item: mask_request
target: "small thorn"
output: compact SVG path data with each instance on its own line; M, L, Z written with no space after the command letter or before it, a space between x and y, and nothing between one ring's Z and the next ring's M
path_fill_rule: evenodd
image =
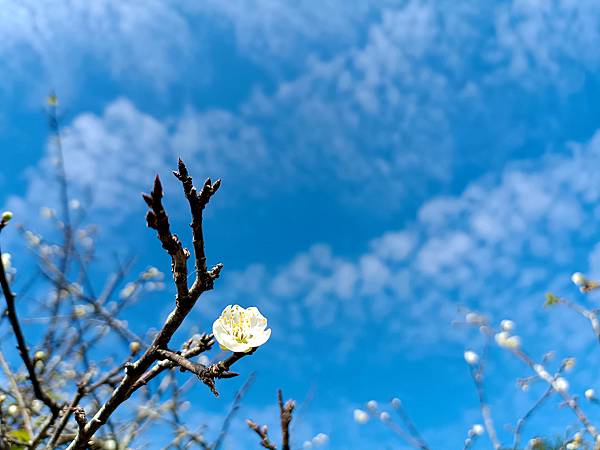
M153 196L160 197L162 197L163 190L162 192L162 186L159 175L157 174L155 178L153 192L152 191Z
M143 193L142 192L142 196L147 205L152 208L153 204L152 198L149 194Z

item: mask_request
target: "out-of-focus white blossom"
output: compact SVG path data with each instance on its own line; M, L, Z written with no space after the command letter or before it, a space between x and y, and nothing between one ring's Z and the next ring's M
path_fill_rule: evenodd
M238 305L228 305L223 311L219 318L213 324L213 335L222 348L228 350L235 352L247 352L256 347L263 345L270 337L271 333L271 329L267 329L267 320L256 307L250 307L245 309Z
M465 318L466 322L467 322L471 324L481 324L485 323L485 319L482 315L472 312L470 312L466 314Z
M120 292L120 295L119 293L121 299L126 299L130 297L134 294L137 289L138 285L135 283L131 282L126 284Z
M118 446L116 441L112 439L107 439L109 440L104 441L102 446L104 450L117 450Z
M141 278L147 280L149 279L162 278L163 274L156 267L150 266L146 271L142 273Z
M138 353L141 347L141 346L140 342L136 341L132 341L129 345L130 352L134 355Z
M329 437L327 434L323 433L318 433L317 435L313 437L312 442L315 446L323 445L329 442Z
M479 358L478 354L473 351L469 350L468 350L464 352L464 358L467 363L471 365L477 364L479 360Z
M385 412L381 412L380 416L380 420L384 422L386 422L390 420L390 414L388 412L384 411Z
M49 219L55 216L55 211L51 208L45 206L40 209L40 213L41 217L45 219Z
M3 223L9 222L13 217L13 213L10 211L4 211L2 214L1 219Z
M366 405L368 409L372 411L376 411L378 407L378 403L374 400L369 400Z
M369 414L366 412L360 409L355 409L353 412L354 421L359 424L364 424L368 422L369 418Z
M2 264L4 268L5 271L9 271L12 267L12 257L10 253L3 253L1 257Z
M571 280L575 285L580 286L584 286L586 283L586 277L580 272L576 272L572 274L571 279Z
M28 230L24 233L25 240L27 241L29 245L33 247L37 247L41 242L41 238L40 236L35 234Z
M398 409L401 407L402 403L400 399L396 397L391 400L391 405L394 409Z
M515 327L514 321L506 319L501 321L500 326L503 331L507 331L508 332L512 331Z
M74 210L76 210L80 208L81 206L81 204L79 200L77 199L73 199L69 201L69 207Z
M484 427L480 424L474 424L471 429L474 435L480 436L484 434Z
M564 369L567 371L571 371L574 367L576 363L576 359L573 357L569 358L568 358L563 361Z
M12 404L8 407L7 412L8 414L12 416L16 416L18 413L19 409L17 405L16 404Z
M40 350L41 351L36 351L34 355L34 360L41 361L45 360L47 356L45 352Z
M311 449L312 447L312 442L310 441L305 441L303 444L302 448L305 449Z
M516 349L520 347L521 343L520 337L516 336L511 336L507 331L503 331L498 333L494 336L497 344L502 347L510 349Z
M552 385L555 390L559 392L565 392L567 391L569 387L569 383L566 379L562 377L558 377L554 381Z
M91 310L92 309L90 305L83 305L79 304L81 305L76 305L73 310L73 314L77 317L79 318L83 317L88 314Z
M533 367L534 370L539 377L548 382L552 383L552 378L550 375L544 368L541 364L535 364Z
M594 390L590 388L591 389L587 389L584 394L586 399L589 400L591 400L595 398L595 392Z

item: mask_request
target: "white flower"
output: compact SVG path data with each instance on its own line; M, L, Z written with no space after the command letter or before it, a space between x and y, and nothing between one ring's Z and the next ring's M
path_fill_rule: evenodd
M495 340L498 345L505 348L511 349L515 349L519 348L521 344L521 339L517 336L510 336L507 331L503 331L495 334Z
M562 377L558 377L553 383L553 387L556 391L561 392L565 392L567 391L569 387L569 383L566 379Z
M584 394L586 399L591 400L595 397L595 393L593 389L589 388L591 389L587 389Z
M495 336L494 335L495 340L498 345L503 347L506 345L506 341L508 338L509 337L509 333L505 331L497 333Z
M309 441L305 441L303 444L302 448L305 449L311 449L312 447L312 443Z
M518 349L521 345L521 340L519 336L512 336L508 338L507 338L505 342L505 347L511 349Z
M19 410L18 406L15 404L11 404L8 408L7 410L8 414L12 416L16 416L18 414Z
M464 352L464 358L467 363L471 365L477 364L479 360L479 356L473 351L468 350Z
M377 410L378 406L378 403L374 400L369 400L366 405L369 410L373 411Z
M321 445L326 444L329 440L329 436L326 434L322 433L318 433L317 435L313 437L312 442L315 445Z
M368 413L364 411L359 409L355 409L353 412L353 416L355 421L359 424L364 424L368 422L369 418L369 417Z
M267 329L267 320L259 311L256 307L243 308L238 305L228 305L223 311L219 318L213 324L213 335L222 348L228 350L235 352L248 352L254 348L263 345L270 337L271 333L271 329Z
M390 420L390 414L387 412L385 411L380 414L380 420L384 422L386 422Z
M12 265L12 258L10 253L3 253L1 257L2 264L5 270L6 271L10 270Z
M515 325L513 321L506 319L501 321L500 326L503 331L511 331L514 329Z
M117 449L117 445L116 441L112 439L107 439L109 440L104 441L103 445L103 449L106 450L115 450Z
M479 314L471 312L470 312L466 314L465 319L468 323L475 324L481 324L485 322L485 318Z
M576 359L572 357L564 360L563 363L565 371L571 371L574 367L576 363Z
M584 275L580 272L576 272L571 275L571 280L575 285L579 286L582 286L586 284L586 279Z
M401 400L398 398L393 398L391 401L391 406L396 409L400 408L402 404Z
M13 213L10 211L5 211L2 213L1 220L2 222L6 223L10 221L13 217Z
M474 424L471 429L474 435L479 435L477 436L483 435L484 431L484 427L480 424Z

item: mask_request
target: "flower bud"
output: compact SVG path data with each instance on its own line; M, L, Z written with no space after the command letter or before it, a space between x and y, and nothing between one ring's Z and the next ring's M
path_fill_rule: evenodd
M594 399L595 395L595 391L594 390L590 388L591 389L587 389L584 394L586 399L589 400L590 400Z
M581 286L585 285L586 281L586 279L584 275L580 272L576 272L571 275L571 280L576 286Z
M359 409L355 409L353 413L354 420L359 424L364 424L368 422L369 418L369 417L368 413L364 411Z
M138 353L141 347L141 345L138 341L134 341L130 343L129 348L132 355L134 355Z
M474 424L471 429L474 435L480 436L481 435L484 433L484 429L482 425L480 424Z
M479 360L479 356L474 351L468 350L464 352L464 358L466 362L470 365L472 365L477 364Z

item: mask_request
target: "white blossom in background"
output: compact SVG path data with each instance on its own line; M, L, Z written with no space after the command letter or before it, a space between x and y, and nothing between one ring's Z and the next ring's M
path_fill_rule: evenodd
M474 324L483 324L487 321L485 321L485 317L479 314L472 312L470 312L466 314L465 319L467 323Z
M585 285L587 280L586 279L584 275L580 272L574 272L571 277L571 281L576 285L580 287Z
M501 321L500 326L502 330L508 332L512 331L515 327L515 325L513 321L506 319Z
M372 411L376 411L378 407L378 403L374 400L369 400L366 405L368 409Z
M356 423L361 424L361 425L367 423L369 419L369 415L368 413L364 411L359 409L355 409L353 412L353 416Z
M574 367L576 363L576 359L572 357L564 360L563 364L565 369L565 371L571 371Z
M247 352L266 343L270 337L271 333L271 329L267 329L267 320L256 307L250 307L245 309L238 305L228 305L223 311L219 318L213 324L213 334L222 349L229 350L235 352Z
M479 360L479 356L474 351L468 350L464 352L464 358L466 362L470 365L472 365L477 364Z
M318 446L323 445L329 442L329 437L327 434L323 433L318 433L317 435L313 437L312 442L313 446Z
M478 436L480 436L484 434L484 427L480 424L474 424L471 429L472 434Z
M103 449L106 450L117 450L117 445L116 441L112 439L107 439L109 440L104 441L103 445Z
M569 387L569 383L566 379L562 377L558 377L554 381L552 385L555 390L559 392L565 392L567 391Z
M379 417L382 422L386 422L390 420L390 414L387 412L385 411L381 413Z
M398 409L401 407L402 403L400 399L396 397L391 400L391 405L394 409Z
M587 389L584 394L586 399L589 400L591 400L595 398L595 392L594 390L590 388L591 389Z
M12 257L10 253L3 253L1 257L1 259L4 270L8 272L12 267Z
M511 336L507 331L503 331L498 333L494 336L497 344L501 347L509 349L518 349L521 345L521 341L519 336Z

